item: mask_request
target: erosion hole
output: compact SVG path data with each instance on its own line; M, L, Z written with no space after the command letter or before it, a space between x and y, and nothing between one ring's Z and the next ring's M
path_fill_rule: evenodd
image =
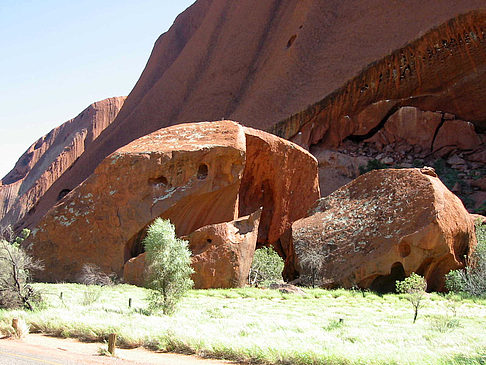
M404 258L410 255L411 251L411 248L409 244L404 242L401 242L398 247L399 253L402 258Z
M288 41L286 48L287 48L287 49L291 47L297 37L297 35L295 34L293 35L292 35Z
M385 275L379 276L373 280L370 286L370 290L380 293L389 293L396 292L396 281L400 281L404 280L406 276L402 263L396 262L391 266L390 275Z
M208 166L205 164L201 164L198 169L197 176L197 177L199 180L203 180L207 178L208 174Z
M126 262L130 259L136 257L144 252L145 252L143 241L147 234L148 225L143 228L138 232L130 239L126 242L124 252L124 261Z
M64 198L71 190L69 189L63 189L58 195L57 201L58 201Z
M160 184L164 185L168 185L168 181L166 177L165 176L161 176L157 178L152 178L148 180L150 185L160 185Z

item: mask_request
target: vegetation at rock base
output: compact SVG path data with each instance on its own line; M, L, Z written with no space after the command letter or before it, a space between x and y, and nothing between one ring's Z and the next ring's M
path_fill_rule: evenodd
M446 285L449 290L455 292L464 292L470 295L477 296L486 296L486 224L481 224L477 221L476 226L476 231L477 245L473 253L467 259L466 267L463 269L450 271L446 276Z
M10 243L4 240L0 240L0 308L15 308L24 307L32 311L40 301L40 294L29 284L31 277L31 271L42 269L41 263L33 259L16 243Z
M255 286L267 286L272 283L282 281L282 273L284 266L284 261L272 247L262 247L255 251L248 279L250 285Z
M413 323L415 323L417 318L419 309L421 306L426 295L427 284L425 279L421 276L411 272L411 275L402 281L396 281L396 288L398 293L406 294L407 298L411 303L414 309L414 314Z
M319 278L323 276L321 272L324 265L327 254L323 246L297 241L295 244L295 252L299 259L299 264L301 268L301 271L299 279L301 285L310 286L313 288L322 284L322 280Z
M84 264L78 277L77 282L87 285L98 285L102 286L109 285L113 285L115 280L114 275L115 274L109 275L102 271L97 265L93 264Z
M104 341L110 333L117 333L120 347L144 346L150 349L183 353L256 364L299 364L303 365L328 364L393 364L397 365L426 364L432 365L455 364L483 364L486 353L486 300L461 296L456 305L456 317L451 318L450 303L444 295L432 293L425 298L416 323L411 322L410 305L405 295L389 294L381 296L368 292L363 296L361 292L344 290L305 289L306 295L284 294L276 290L253 288L233 289L191 290L182 298L175 315L150 314L147 296L149 290L127 285L119 285L99 287L102 291L100 298L89 305L83 305L84 293L89 286L78 284L34 284L35 288L41 291L46 301L45 307L35 311L13 310L0 310L0 331L7 333L13 317L22 318L30 327L31 331L64 337L73 337L88 341Z
M390 168L391 167L383 163L379 160L375 159L372 159L368 161L366 166L359 166L359 171L361 175L373 170L384 169Z
M164 314L169 315L174 313L177 305L186 291L193 287L193 282L190 276L194 271L191 266L191 253L188 247L188 242L177 238L175 232L175 228L169 221L157 218L150 226L146 237L143 242L146 253L146 263L147 279L146 284L147 288L152 289L149 295L150 306L149 310L155 311L161 308Z

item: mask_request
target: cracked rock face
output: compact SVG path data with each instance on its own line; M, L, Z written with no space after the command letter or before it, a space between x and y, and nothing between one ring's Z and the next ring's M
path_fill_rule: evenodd
M241 200L258 204L254 211L263 206L262 217L267 217L261 230L256 230L263 243L272 243L297 219L302 218L319 196L316 160L302 148L280 138L246 128L230 120L178 125L160 130L138 139L113 153L104 160L90 177L68 194L44 216L28 241L32 255L41 258L48 269L38 274L38 279L45 281L74 281L83 264L94 263L107 273L113 272L122 276L124 263L143 252L142 242L149 224L157 217L169 219L175 225L177 236L187 235L204 226L233 221L239 216L248 214L242 209Z
M393 290L395 282L414 272L424 276L427 281L429 291L444 290L444 275L450 270L464 266L464 257L476 243L473 222L459 199L445 187L435 175L429 171L417 169L389 169L369 172L325 198L320 199L307 217L294 222L290 239L295 250L295 257L286 263L285 273L289 279L308 274L308 268L302 268L300 264L307 252L312 252L321 258L323 265L317 277L324 285L330 287L338 286L351 287L356 285L380 291Z

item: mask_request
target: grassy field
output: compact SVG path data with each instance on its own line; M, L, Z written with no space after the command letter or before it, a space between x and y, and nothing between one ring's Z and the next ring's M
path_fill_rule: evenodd
M306 289L307 295L283 294L277 291L251 288L227 290L193 290L183 300L174 316L148 315L145 289L124 285L100 288L76 284L35 284L43 293L46 304L35 312L17 311L0 311L0 330L5 333L11 331L10 323L13 317L21 317L31 326L31 331L64 337L74 337L88 341L104 341L109 333L116 332L120 341L118 346L129 347L143 346L153 349L252 363L275 364L486 364L486 300L462 299L456 302L437 294L429 294L420 313L416 324L412 324L413 312L411 305L402 295L380 295L342 290ZM132 297L132 307L127 305Z

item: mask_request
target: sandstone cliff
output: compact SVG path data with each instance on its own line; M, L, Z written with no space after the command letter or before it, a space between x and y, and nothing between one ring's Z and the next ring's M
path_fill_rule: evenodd
M70 168L73 163L83 154L100 134L115 118L123 104L125 97L115 97L106 99L92 104L77 116L54 129L31 145L18 161L13 169L0 181L0 226L14 224L23 218L27 212L34 213L37 202L57 179ZM59 199L75 186L70 185L57 192L56 200Z
M75 186L88 177L104 158L121 146L162 127L188 121L230 118L249 126L271 130L281 136L292 138L305 147L322 142L333 145L358 132L365 135L380 124L364 123L362 129L347 120L381 99L386 105L376 112L383 116L399 104L417 106L425 110L451 111L463 119L478 122L484 115L484 95L478 86L484 73L483 11L461 16L457 15L486 6L485 0L444 1L438 2L413 0L402 2L378 0L360 1L347 0L331 1L306 0L293 2L248 0L240 1L214 0L200 0L178 17L171 29L158 39L145 69L115 121L78 161L54 185L39 202L36 213L28 216L19 224L33 226L56 201L59 191ZM452 92L455 97L449 102Z

